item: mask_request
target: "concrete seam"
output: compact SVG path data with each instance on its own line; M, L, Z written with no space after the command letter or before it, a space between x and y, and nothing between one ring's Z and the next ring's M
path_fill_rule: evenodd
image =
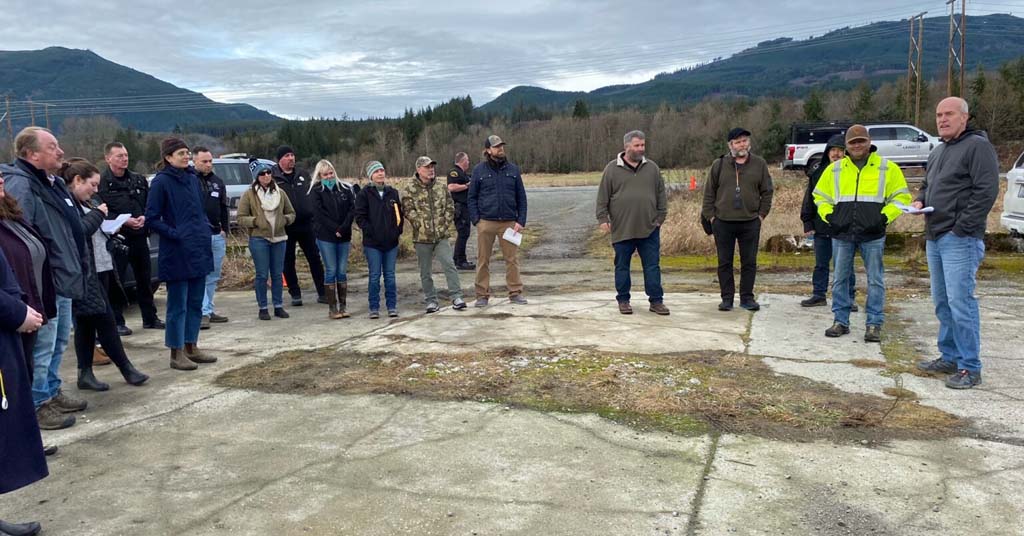
M711 443L706 461L698 482L698 488L694 496L687 521L687 525L685 534L688 536L696 536L699 527L701 510L711 472L717 452L721 434L717 432L714 432L710 435L711 439Z

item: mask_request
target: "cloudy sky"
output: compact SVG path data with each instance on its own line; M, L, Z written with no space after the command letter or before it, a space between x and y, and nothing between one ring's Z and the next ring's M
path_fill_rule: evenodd
M408 107L417 108L468 94L478 106L517 85L533 85L562 90L591 90L605 85L642 82L656 74L727 56L763 40L781 37L806 38L838 27L905 18L925 10L929 17L948 13L944 0L918 1L868 0L841 3L810 0L761 1L597 0L517 0L498 2L386 0L356 3L347 0L175 2L92 0L3 0L8 7L0 11L0 50L25 50L57 45L91 50L104 57L222 102L245 102L286 117L395 116ZM969 14L1004 13L1024 14L1024 0L968 2Z

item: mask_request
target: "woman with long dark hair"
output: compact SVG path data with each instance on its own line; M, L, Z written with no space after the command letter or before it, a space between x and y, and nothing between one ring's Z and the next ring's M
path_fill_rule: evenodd
M77 387L81 390L107 391L110 385L96 379L93 370L94 349L97 338L105 351L118 368L127 383L138 386L146 382L149 377L136 369L127 356L118 333L115 317L108 299L108 289L117 284L113 262L107 249L107 238L100 229L108 210L105 204L94 205L92 200L98 190L101 173L94 165L83 159L71 159L63 165L61 173L76 202L76 208L81 216L85 237L85 249L82 261L85 287L83 298L73 300L72 307L75 321L74 342L78 365Z
M250 167L254 179L251 186L239 200L237 215L237 225L249 233L249 248L256 274L254 285L260 320L271 320L267 300L267 282L270 281L274 316L287 319L290 315L283 309L283 291L282 278L287 237L285 227L295 221L296 213L288 196L273 179L271 167L254 160Z
M201 351L197 346L202 315L206 275L214 270L210 226L205 214L203 197L198 177L189 167L190 153L188 146L182 139L172 137L164 139L161 145L161 168L152 181L146 207L145 226L160 235L158 262L158 277L167 284L167 302L165 344L170 350L170 368L180 370L195 370L198 363L212 363L218 359Z

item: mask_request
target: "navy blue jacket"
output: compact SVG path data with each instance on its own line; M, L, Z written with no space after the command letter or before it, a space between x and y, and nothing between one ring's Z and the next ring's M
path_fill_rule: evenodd
M474 168L471 175L468 199L468 205L470 220L475 225L479 220L502 221L515 221L525 228L527 217L527 198L519 167L509 161L496 170L488 161L483 161Z
M210 225L205 212L203 197L198 178L191 169L180 169L166 165L154 178L150 186L145 215L146 227L160 236L158 263L158 278L163 281L182 281L205 276L213 270L213 262Z
M22 293L5 255L0 249L0 368L8 403L8 410L0 410L0 494L9 492L46 477L48 472L33 403L21 336L16 331L25 319L27 306L22 300Z

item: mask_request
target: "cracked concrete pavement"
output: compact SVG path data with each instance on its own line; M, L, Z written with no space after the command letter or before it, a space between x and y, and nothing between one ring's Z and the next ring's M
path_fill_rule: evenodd
M826 308L801 309L798 296L763 294L761 312L717 312L713 273L667 272L666 280L707 285L707 293L670 293L671 317L657 317L639 306L633 317L620 316L614 306L610 260L558 257L553 246L528 255L523 266L529 306L515 306L497 298L488 309L422 315L415 265L406 261L399 268L402 318L367 320L364 273L352 274L351 320L327 322L324 306L291 307L292 319L258 322L251 292L220 292L217 303L232 322L201 333L201 345L221 359L194 372L170 371L160 331L140 330L124 340L137 366L154 377L137 389L121 383L112 367L97 368L97 376L113 385L109 393L78 392L72 382L65 389L91 402L72 429L44 433L45 440L62 448L50 462L51 477L0 499L0 519L40 519L47 535L176 534L536 534L697 535L760 534L1023 534L1024 522L1019 499L1024 490L1024 387L1020 353L1024 304L1019 286L997 280L980 285L983 309L985 386L975 391L951 392L937 379L903 376L904 387L919 394L921 402L970 419L972 436L938 441L892 441L880 443L786 442L730 434L689 437L638 431L597 417L517 410L494 404L422 400L388 395L364 396L271 394L220 387L214 381L221 372L274 357L278 352L334 346L367 353L442 351L454 344L478 348L583 346L642 354L720 347L763 359L779 373L802 375L853 392L876 394L894 383L877 369L852 366L851 359L884 361L878 346L863 343L856 328L851 336L832 341L820 335L832 319ZM576 230L557 241L579 240L590 221L591 189L530 190L532 219ZM935 321L926 296L899 303L891 314L910 323L909 340L925 357L934 355ZM758 284L792 280L794 274L762 274ZM74 354L67 352L63 377L74 380ZM499 297L503 275L498 262L492 281ZM472 288L472 274L462 273L463 287Z

